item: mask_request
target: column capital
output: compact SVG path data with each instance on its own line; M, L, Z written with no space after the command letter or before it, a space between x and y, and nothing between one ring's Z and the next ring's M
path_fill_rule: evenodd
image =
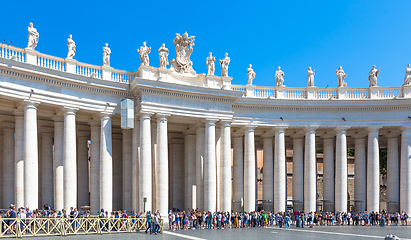
M367 128L367 129L369 133L373 132L377 132L378 134L379 130L380 129L383 127L379 126L370 126L368 127Z
M101 122L98 120L91 120L86 123L92 127L100 127Z
M315 134L315 132L318 128L318 126L306 126L304 129L305 133L310 133L314 132Z
M21 109L15 109L14 108L13 113L15 116L16 117L23 117L24 115L24 111Z
M171 115L172 114L164 113L157 113L156 116L157 121L166 122L168 121L168 119Z
M276 126L274 129L275 133L280 133L281 131L281 133L285 132L285 130L289 127L287 126Z
M351 128L348 126L339 126L335 128L336 133L346 133L347 130Z
M59 115L54 115L50 118L55 122L63 122L63 116Z
M15 123L13 122L4 122L4 120L1 124L3 129L11 129L11 130L15 128Z
M244 126L245 132L250 131L254 131L257 126L258 125L254 125L248 124L250 125L246 125Z
M50 127L43 126L40 128L40 132L43 133L53 133L54 132L54 128Z
M219 119L217 118L206 118L204 122L205 122L205 125L215 125L216 123Z
M115 113L104 111L102 112L100 112L99 117L100 115L100 119L111 119L111 118L114 114Z
M234 121L231 120L220 120L220 125L226 127L230 127L232 122Z
M153 112L141 111L136 114L141 118L139 119L151 119L151 117L154 113Z
M21 101L17 104L18 109L19 108L32 108L37 109L37 107L40 103L40 101L36 101L31 99L25 99Z
M76 135L78 136L76 137L89 137L90 136L90 132L86 131L80 131L78 130Z
M392 131L391 131L384 136L388 138L388 139L391 138L398 138L401 133L401 129L396 129Z
M63 106L65 107L61 107L57 112L57 115L75 115L76 113L79 109L80 108L71 107L67 106Z
M410 132L411 130L411 125L403 125L405 126L401 126L402 133L403 132Z

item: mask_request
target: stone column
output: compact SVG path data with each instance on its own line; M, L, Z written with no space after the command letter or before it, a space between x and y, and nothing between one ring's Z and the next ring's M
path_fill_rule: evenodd
M194 135L186 134L184 140L185 145L184 148L185 154L184 158L185 164L185 199L185 209L195 209L194 202L195 196L193 196L193 186L195 186L196 177L195 175L196 171L195 167L196 149L196 136Z
M355 138L355 163L354 170L355 174L354 185L354 199L362 201L355 203L355 208L356 212L363 212L366 208L367 192L366 177L367 176L366 169L366 157L365 136L359 136Z
M244 211L247 212L255 211L255 204L256 176L255 157L255 153L254 132L255 126L247 126L245 127L244 160Z
M15 166L14 173L15 179L14 183L15 189L15 200L16 206L26 206L24 203L24 151L23 153L24 145L24 126L23 111L18 109L14 109L15 119L15 139L14 158L15 156L14 162Z
M64 114L64 125L63 148L63 166L64 172L63 176L64 188L64 207L68 212L71 207L77 207L77 187L76 150L76 118L75 114L78 109L65 107L61 110Z
M123 208L128 211L134 210L132 202L132 190L133 172L132 149L133 145L132 138L132 129L125 129L121 131L123 135L122 138L123 144L122 142L122 147L123 155L122 153L123 161L122 169L123 185L123 192L122 190L123 198Z
M340 127L336 129L336 160L335 165L336 163L335 184L335 212L347 212L348 190L348 180L347 151L346 130L349 128L344 127Z
M213 212L216 211L216 196L217 192L216 179L216 159L215 146L216 148L215 141L215 124L216 120L212 119L207 119L205 122L205 149L204 172L204 210Z
M196 207L200 209L202 211L204 211L204 207L203 203L204 197L204 165L205 143L205 129L203 125L201 124L196 130Z
M41 128L42 142L42 151L41 149L42 155L42 162L41 167L43 173L41 177L42 179L41 183L42 187L42 200L41 204L47 204L50 206L54 206L53 179L53 173L52 175L53 169L53 128L43 127Z
M88 155L87 142L89 138L89 132L78 132L78 147L77 152L78 150L77 161L77 192L78 196L77 197L78 207L86 206L90 206L89 187L89 164Z
M274 166L274 212L286 212L286 197L287 199L286 190L286 167L285 136L284 134L286 127L276 127L275 131L275 135Z
M141 211L139 192L139 184L140 154L140 120L138 115L136 114L134 117L134 123L133 134L132 161L132 177L131 181L132 187L132 200L133 210L140 211Z
M243 140L243 135L239 136L237 135L233 137L233 201L241 201L241 199L244 199L244 163ZM234 211L239 212L242 210L238 209L239 205L240 204L234 204L233 207Z
M273 146L273 135L267 133L263 135L263 199L268 200L274 201L274 173ZM269 209L265 209L263 210L273 211L273 210L272 206L269 206Z
M411 126L402 126L401 149L401 172L400 178L401 176L400 183L400 209L408 214L411 212Z
M11 122L2 122L3 132L3 167L2 171L3 183L3 206L10 206L10 204L15 204L14 193L13 195L14 189L14 128L15 124Z
M39 186L38 181L38 145L37 138L38 140L37 125L37 107L39 103L34 101L28 100L24 100L23 104L24 104L24 164L24 201L25 205L32 209L37 209L39 204L38 203L38 190Z
M231 128L230 126L231 122L226 121L222 121L221 124L221 180L222 184L221 195L222 199L221 200L221 211L226 212L231 212L231 204L232 206L231 195L232 191L231 186L232 186L231 181Z
M151 145L152 149L151 150L152 158L151 162L152 168L151 166L152 172L152 198L150 199L153 199L152 204L152 210L154 211L158 209L156 205L156 191L157 193L156 186L156 170L157 150L157 124L156 120L153 119L152 123L151 124Z
M305 151L304 174L304 212L308 213L312 211L312 212L316 211L316 155L315 136L315 132L316 128L312 127L307 127L305 134Z
M100 125L100 121L94 120L89 122L91 133L90 159L90 206L91 210L90 210L92 214L98 214L100 211L100 136L101 132Z
M156 177L156 200L155 198L157 208L160 212L161 216L164 216L163 218L165 222L168 222L168 218L166 216L168 216L169 191L168 160L168 136L167 132L168 120L169 115L163 114L157 114L157 146Z
M386 192L387 198L387 202L400 202L400 174L399 170L398 145L398 136L388 136L387 157L387 188ZM403 209L399 209L399 205L396 204L394 209L388 207L388 210L392 212L399 212Z
M64 128L63 117L58 115L53 116L54 124L54 146L53 150L54 154L54 164L53 162L54 168L54 205L55 209L60 211L65 208L64 201L64 180L63 175L64 177L63 154L63 142Z
M368 143L367 166L367 211L370 212L374 211L375 212L379 212L380 196L380 185L379 181L380 177L379 158L379 150L378 135L379 127L368 127Z
M123 202L123 194L122 190L123 186L122 184L123 180L122 172L123 168L122 163L123 165L122 158L122 134L115 133L113 134L112 135L112 158L111 156L112 162L112 207L113 211L119 210L119 209L123 210L122 204Z
M113 203L113 177L112 154L112 133L111 114L103 112L101 115L101 123L100 146L100 208L101 208L110 213L112 211Z
M324 204L324 212L334 212L334 208L332 204L328 203L334 203L335 200L334 195L334 183L335 185L334 178L334 136L326 135L323 140L323 200L327 200Z
M303 211L303 207L301 204L303 203L304 199L304 175L303 152L303 139L298 136L294 136L296 137L293 137L293 171L292 188L294 204L295 204L294 209L296 209L299 211Z
M151 161L152 157L151 148L151 117L152 113L141 112L140 115L140 168L139 177L140 186L139 184L140 194L139 193L140 199L138 200L142 206L143 204L143 198L147 198L147 202L145 204L145 211L152 210L152 165Z
M180 138L172 138L171 141L171 158L172 165L171 167L172 171L172 175L170 178L170 187L172 195L171 196L171 200L172 204L170 205L174 208L177 208L181 210L185 208L185 199L184 194L185 178L184 153L184 140Z

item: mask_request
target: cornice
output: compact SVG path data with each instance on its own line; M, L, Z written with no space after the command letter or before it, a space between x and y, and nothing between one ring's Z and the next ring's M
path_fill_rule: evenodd
M144 93L150 93L158 95L164 95L169 96L182 98L186 98L198 100L212 101L219 102L231 103L235 102L235 100L222 98L214 97L209 97L198 95L185 93L179 92L175 92L164 90L159 90L142 88L141 89L140 91Z

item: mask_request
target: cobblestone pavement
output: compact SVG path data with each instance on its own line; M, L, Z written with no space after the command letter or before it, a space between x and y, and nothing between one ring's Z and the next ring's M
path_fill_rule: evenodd
M386 235L391 234L397 235L402 240L411 240L411 226L406 227L402 226L372 227L335 226L307 228L302 229L292 226L288 229L275 227L263 228L237 229L211 230L189 230L173 232L165 230L163 234L158 235L141 233L118 233L99 235L86 235L63 237L50 237L53 239L62 239L66 240L75 239L88 240L101 239L108 240L139 239L143 240L154 239L191 239L195 240L208 239L220 239L225 240L229 239L242 240L279 239L277 240L288 239L296 239L300 240L307 239L326 239L341 240L384 239Z

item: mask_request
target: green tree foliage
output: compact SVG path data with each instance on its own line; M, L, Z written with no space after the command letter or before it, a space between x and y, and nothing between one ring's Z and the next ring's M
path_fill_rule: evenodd
M380 168L380 174L382 175L386 175L387 173L387 148L380 148L379 151Z

